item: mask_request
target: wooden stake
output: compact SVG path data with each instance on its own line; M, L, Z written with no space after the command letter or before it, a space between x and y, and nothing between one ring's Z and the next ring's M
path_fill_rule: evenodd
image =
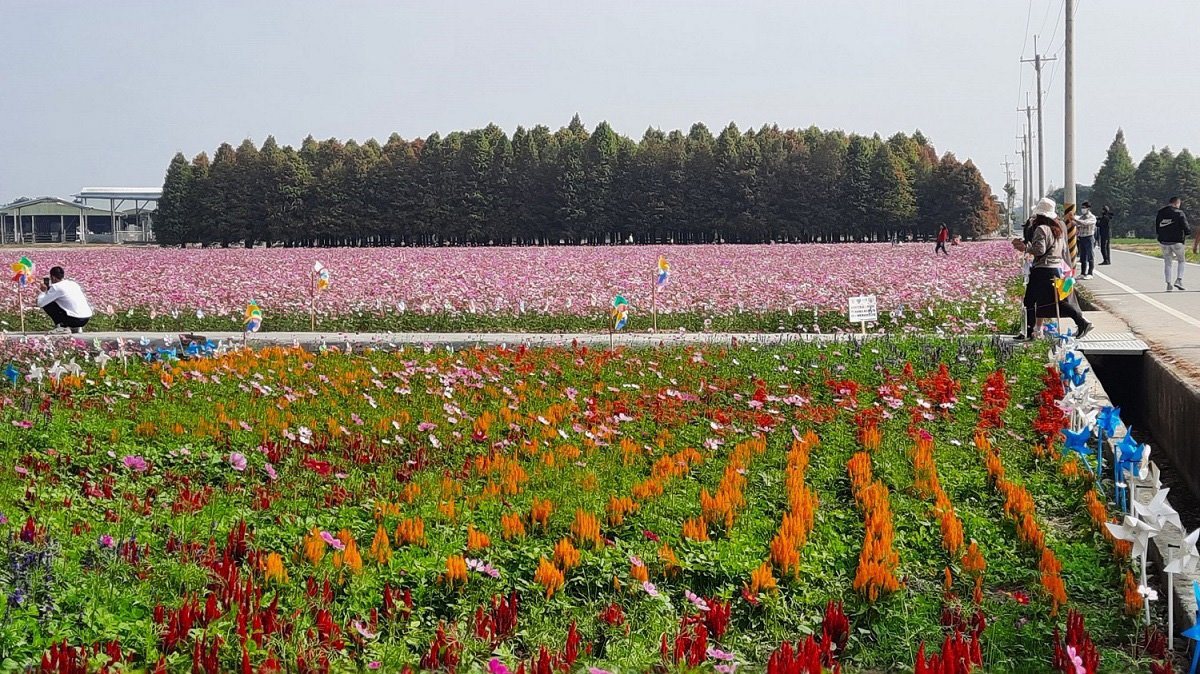
M652 281L651 285L652 295L652 314L653 316L652 331L657 333L657 272L652 273Z
M315 332L315 319L316 315L315 310L316 286L316 273L314 269L313 271L310 271L310 330Z
M24 301L24 294L20 292L20 288L18 288L19 304L21 331L24 337L26 334L26 315Z

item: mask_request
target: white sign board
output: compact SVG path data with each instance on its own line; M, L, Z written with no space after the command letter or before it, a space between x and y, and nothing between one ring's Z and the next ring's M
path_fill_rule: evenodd
M852 323L858 322L862 323L871 322L875 322L878 320L877 301L876 295L855 296L849 297L849 321Z

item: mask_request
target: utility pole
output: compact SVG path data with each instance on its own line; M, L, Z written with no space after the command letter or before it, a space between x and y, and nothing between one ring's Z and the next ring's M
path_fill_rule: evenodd
M1029 178L1031 168L1028 154L1026 149L1027 143L1027 136L1024 134L1016 138L1021 142L1021 149L1017 150L1017 154L1020 155L1022 163L1022 193L1023 215L1026 220L1029 218L1032 207L1030 195L1031 189Z
M1065 109L1064 132L1065 142L1064 175L1065 183L1064 202L1075 204L1077 197L1076 192L1074 138L1073 53L1073 0L1064 0L1066 13L1065 20L1064 82L1065 94Z
M1038 198L1045 197L1044 162L1043 123L1043 113L1041 75L1043 64L1050 61L1057 60L1053 57L1049 58L1042 57L1037 48L1037 38L1035 34L1034 38L1035 46L1035 57L1031 59L1022 59L1022 62L1034 64L1036 75L1037 97L1037 119L1038 127L1037 131L1038 143Z
M1013 183L1012 164L1006 155L1004 164L1006 176L1005 192L1006 200L1006 212L1008 224L1008 231L1010 240L1013 235L1013 210L1015 202L1015 186Z
M1028 191L1031 202L1035 200L1033 188L1033 174L1032 131L1033 127L1032 116L1033 107L1029 104L1029 96L1026 91L1026 106L1023 108L1018 108L1018 112L1024 111L1026 115L1026 122L1025 147L1028 153L1026 156L1029 166L1027 179ZM1038 194L1036 198L1039 199L1045 194ZM1038 108L1039 112L1039 120L1040 118L1040 108ZM1039 134L1039 143L1040 141L1040 132Z

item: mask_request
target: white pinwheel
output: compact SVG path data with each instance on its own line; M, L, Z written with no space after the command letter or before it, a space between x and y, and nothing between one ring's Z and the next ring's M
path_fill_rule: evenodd
M83 369L76 361L73 357L68 363L66 367L67 373L74 377L78 377L82 374Z
M1197 541L1200 537L1200 527L1186 535L1180 548L1171 550L1170 559L1164 570L1168 573L1190 573L1196 570L1200 564L1200 552L1197 548Z
M67 370L62 365L60 361L55 361L47 372L51 379L56 382L60 380Z
M1137 515L1144 520L1152 523L1160 530L1168 524L1172 525L1179 531L1184 531L1179 515L1167 500L1170 488L1161 488L1155 492L1150 502L1146 504L1134 502L1134 510Z
M1168 648L1173 649L1174 633L1174 574L1180 573L1187 574L1195 572L1200 561L1200 553L1197 549L1197 540L1200 536L1200 527L1185 536L1182 546L1170 552L1170 558L1164 570L1168 575Z
M107 353L101 352L94 359L98 367L101 371L105 370L107 365L111 358Z
M1148 548L1149 540L1159 532L1159 528L1148 522L1126 515L1122 524L1109 523L1105 525L1113 536L1118 539L1130 542L1133 547L1133 555L1144 558Z

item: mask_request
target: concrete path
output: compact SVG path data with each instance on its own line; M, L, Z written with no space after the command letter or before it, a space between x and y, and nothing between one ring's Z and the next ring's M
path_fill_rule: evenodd
M1131 252L1112 250L1112 265L1097 267L1093 280L1080 282L1085 291L1097 304L1124 320L1136 334L1156 352L1186 366L1193 374L1200 375L1200 265L1188 263L1183 280L1187 291L1167 291L1163 273L1163 260Z

